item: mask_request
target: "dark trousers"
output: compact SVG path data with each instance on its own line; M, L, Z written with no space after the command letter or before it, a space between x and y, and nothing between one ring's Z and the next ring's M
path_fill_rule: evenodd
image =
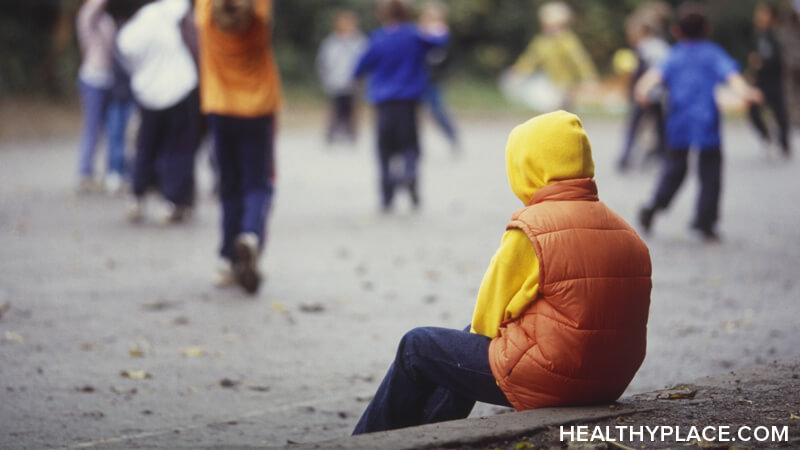
M414 329L405 334L400 342L395 359L373 398L353 431L354 435L464 418L468 416L476 401L506 406L511 406L497 384L489 366L488 351L490 341L487 337L459 330L429 327Z
M787 110L784 97L784 91L781 85L781 80L776 80L775 84L759 86L764 94L766 106L770 109L778 126L779 140L783 152L787 154L790 152L789 139L789 123ZM771 141L770 134L762 116L762 105L751 104L749 108L749 116L752 123L762 138L767 141Z
M132 179L133 194L138 197L144 195L149 188L156 187L166 199L180 206L190 206L194 200L194 184L195 155L199 144L201 118L198 93L196 89L174 106L161 110L151 110L140 106L140 127L138 133Z
M695 217L692 226L704 230L712 230L718 218L719 204L721 189L722 155L720 148L698 151L698 173L700 184L700 189L696 205ZM670 149L666 154L664 159L663 168L652 204L653 209L667 209L684 180L687 170L688 149Z
M330 103L331 103L329 124L326 135L326 139L328 143L333 143L340 135L350 141L354 141L356 136L355 127L355 98L353 94L342 94L332 97Z
M660 102L646 106L644 108L633 102L631 105L631 109L626 131L624 146L618 163L620 167L627 167L629 163L633 148L642 119L649 115L653 121L653 125L657 140L655 148L650 151L648 155L654 154L659 156L663 156L666 149L665 138L665 129L663 107Z
M214 150L219 173L219 194L222 206L222 242L220 254L229 260L234 262L235 254L234 247L237 236L242 233L256 233L262 249L265 241L266 224L273 199L273 187L275 174L274 157L274 117L270 115L253 118L245 118L211 114L208 119L214 138Z
M390 207L393 201L395 191L397 186L406 185L415 191L418 173L417 168L420 152L417 117L418 102L414 100L386 101L377 105L378 151L378 157L382 198L383 207Z

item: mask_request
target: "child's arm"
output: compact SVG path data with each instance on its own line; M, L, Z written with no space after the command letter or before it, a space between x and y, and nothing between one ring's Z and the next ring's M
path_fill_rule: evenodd
M727 78L727 84L744 100L749 103L761 103L764 101L762 92L758 89L751 86L746 81L739 72L734 72Z
M652 90L663 82L663 76L660 70L655 68L651 68L639 79L634 88L634 97L637 103L644 106L649 103L649 95Z
M492 259L481 284L474 310L471 326L471 332L492 338L496 337L502 323L519 317L536 298L538 293L539 273L539 262L532 244L527 236L521 230L508 230L504 236L500 247Z

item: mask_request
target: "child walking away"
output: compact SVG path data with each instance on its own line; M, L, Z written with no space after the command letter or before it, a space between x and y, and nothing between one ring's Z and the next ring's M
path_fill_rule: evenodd
M470 327L464 331L430 327L413 329L402 338L393 364L354 430L354 435L467 417L476 401L508 406L521 410L552 406L612 402L622 394L644 359L651 286L651 267L648 249L632 228L598 199L590 144L579 118L562 110L533 118L511 131L506 150L506 166L511 189L525 206L513 214L500 245L483 278Z
M275 116L281 101L280 80L272 49L272 0L197 0L195 20L199 36L202 110L209 115L210 128L214 138L214 149L219 172L219 193L222 209L222 240L216 284L221 286L237 283L250 293L258 292L262 277L257 263L266 241L265 229L273 197Z
M623 149L618 164L618 169L623 172L629 168L634 144L642 119L649 115L652 121L656 139L655 147L647 153L646 158L654 156L661 158L665 152L664 115L661 93L654 93L648 105L643 107L638 104L633 97L633 91L636 83L651 67L659 67L669 53L670 47L658 33L658 18L639 13L628 18L626 25L626 34L629 42L634 48L638 61L638 65L631 79L630 92L630 112Z
M105 11L107 0L86 0L78 12L76 26L82 57L78 78L78 82L83 114L83 122L79 146L78 165L79 179L78 192L88 192L96 187L94 177L94 157L101 131L106 120L107 109L114 80L114 74L112 54L116 29L113 18ZM109 159L113 159L113 155L109 154Z
M352 79L353 70L366 45L366 37L359 31L357 16L351 11L346 10L338 13L335 19L333 32L324 39L320 47L316 60L316 67L324 89L330 100L331 107L329 123L326 133L326 140L327 144L332 144L341 136L352 144L356 138L355 107L355 85Z
M652 89L661 84L665 86L668 93L668 114L666 128L668 150L663 163L663 168L652 200L639 211L639 222L645 233L650 231L656 213L667 208L685 178L689 151L694 149L698 154L700 188L694 220L691 225L706 241L719 240L715 228L717 222L721 187L722 157L720 133L720 114L714 98L714 88L719 83L726 82L742 97L749 102L761 102L761 93L747 84L737 70L737 64L720 46L705 40L710 27L704 6L694 3L685 3L678 9L678 24L673 30L679 40L661 67L652 69L636 84L635 94L640 104L646 104L648 96Z
M158 219L164 223L173 223L182 221L190 216L194 198L194 161L200 135L201 120L197 87L198 81L197 72L191 55L182 38L179 23L190 10L189 0L159 0L143 5L120 30L117 41L119 52L131 75L131 87L140 111L140 126L138 132L132 178L133 200L127 213L132 221L140 221L143 216L144 198L150 188L156 187L165 199L164 210Z
M791 153L789 138L789 119L784 97L783 74L783 60L782 47L775 34L774 28L777 17L777 12L774 7L764 4L760 4L755 8L754 21L756 32L756 50L750 56L750 65L755 71L756 86L764 93L766 106L770 109L778 127L779 136L779 143L784 157L789 157ZM751 121L765 144L768 151L771 144L770 134L762 116L762 108L758 105L752 104L749 109L749 114Z
M447 28L442 24L435 28L421 29L408 22L410 18L409 8L403 0L383 0L379 5L378 13L383 26L371 35L368 48L359 61L355 70L355 78L370 74L369 99L377 108L378 157L383 211L388 213L392 209L395 191L398 186L408 187L413 207L418 207L420 202L417 183L418 174L417 167L420 156L417 116L417 107L428 81L425 64L426 55L431 48L446 45L448 38Z
M424 101L436 123L448 139L452 152L457 154L459 150L458 136L452 119L448 113L442 92L441 83L445 76L446 68L449 61L449 46L440 46L429 51L426 60L429 80L423 95ZM447 8L442 2L427 2L423 7L419 21L422 29L433 29L446 23Z

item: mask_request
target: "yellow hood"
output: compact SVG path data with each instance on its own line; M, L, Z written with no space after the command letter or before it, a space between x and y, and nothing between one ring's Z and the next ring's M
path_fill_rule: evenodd
M510 185L515 195L526 205L530 203L535 193L541 188L554 181L581 178L592 178L594 174L594 167L589 140L579 118L575 115L562 110L537 116L514 128L509 136L506 151L506 165Z

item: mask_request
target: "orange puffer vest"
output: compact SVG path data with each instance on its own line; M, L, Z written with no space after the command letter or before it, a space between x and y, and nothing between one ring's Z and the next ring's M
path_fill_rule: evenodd
M499 334L490 344L489 358L492 371L500 387L512 405L518 410L560 405L600 403L614 401L623 393L644 359L651 286L651 265L648 249L632 228L598 199L596 185L592 179L575 179L550 183L535 194L529 206L514 213L507 229L519 229L526 233L533 245L540 264L538 296L521 316L501 326Z

